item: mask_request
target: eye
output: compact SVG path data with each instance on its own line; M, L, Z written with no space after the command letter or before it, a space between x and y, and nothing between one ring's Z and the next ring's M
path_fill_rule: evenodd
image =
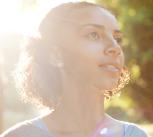
M87 37L88 38L93 41L98 40L100 37L98 33L96 32L92 32L88 34Z
M121 44L122 42L122 38L120 37L115 37L117 38L113 38L117 41L117 43Z
M123 34L119 31L115 31L114 33L113 31L113 36L116 41L118 42L116 43L122 44L122 38Z

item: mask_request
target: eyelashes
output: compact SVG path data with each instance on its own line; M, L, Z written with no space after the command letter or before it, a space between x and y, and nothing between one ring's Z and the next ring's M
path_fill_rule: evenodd
M117 42L118 44L122 44L122 38L120 37L116 38L114 38Z
M113 31L113 36L115 40L116 40L118 44L122 44L122 38L123 34L119 31L115 31L114 33Z

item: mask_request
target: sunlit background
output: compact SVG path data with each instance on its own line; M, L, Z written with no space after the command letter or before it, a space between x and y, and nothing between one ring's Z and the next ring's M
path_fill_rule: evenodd
M120 26L124 34L123 45L123 49L126 54L126 62L129 69L131 73L131 81L127 87L123 91L120 98L117 97L106 103L106 111L112 116L118 119L137 123L142 127L153 137L153 10L153 0L144 0L141 1L135 0L130 1L126 0L88 0L88 2L98 3L103 5L109 8L117 17L119 21ZM0 0L0 130L1 132L18 122L23 120L32 118L36 116L41 113L35 107L30 104L25 104L20 101L17 93L12 75L13 71L18 60L19 53L25 36L37 35L37 29L40 22L44 15L53 7L61 3L70 1L73 2L80 0L4 0Z

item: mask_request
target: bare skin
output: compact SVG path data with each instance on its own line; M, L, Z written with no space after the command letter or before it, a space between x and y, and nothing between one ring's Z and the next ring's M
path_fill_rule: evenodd
M43 118L43 120L49 129L49 131L54 133L60 137L89 137L100 121L103 120L105 127L109 129L110 134L117 137L121 137L123 133L123 127L121 123L113 119L104 113L104 91L110 89L114 88L117 84L122 68L124 64L124 56L121 48L119 44L113 36L114 31L119 30L119 27L115 18L115 17L103 9L96 7L87 7L71 14L72 17L72 21L83 27L77 31L76 31L75 27L64 37L65 41L64 45L67 49L71 50L73 56L65 56L65 69L62 70L63 81L63 85L62 98L60 105L56 108L54 112L50 114ZM111 64L117 64L118 69L107 65ZM100 26L104 26L101 29L92 24L96 24ZM99 67L100 64L106 64L102 67Z

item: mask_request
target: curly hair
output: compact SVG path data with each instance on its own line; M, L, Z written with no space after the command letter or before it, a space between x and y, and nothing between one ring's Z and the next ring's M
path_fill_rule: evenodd
M58 6L52 9L45 17L42 21L39 27L39 29L40 37L36 38L30 38L27 43L26 43L22 52L20 58L18 65L15 71L15 78L18 89L19 87L19 92L22 96L25 101L28 101L36 104L45 106L50 107L54 106L58 103L62 89L62 80L60 68L61 68L63 62L59 53L60 47L59 47L55 45L55 41L58 41L59 38L63 28L61 25L62 24L69 18L70 18L70 13L74 12L74 11L82 9L82 8L91 6L96 7L100 7L104 8L102 6L86 2L77 2L73 3L71 2L69 3L65 3ZM129 79L129 75L128 75L127 71L123 71L127 73L123 73L120 80L119 81L118 88L115 89L111 91L106 91L105 94L105 98L109 98L115 94L117 94L122 87L126 84ZM60 33L59 32L60 29Z

